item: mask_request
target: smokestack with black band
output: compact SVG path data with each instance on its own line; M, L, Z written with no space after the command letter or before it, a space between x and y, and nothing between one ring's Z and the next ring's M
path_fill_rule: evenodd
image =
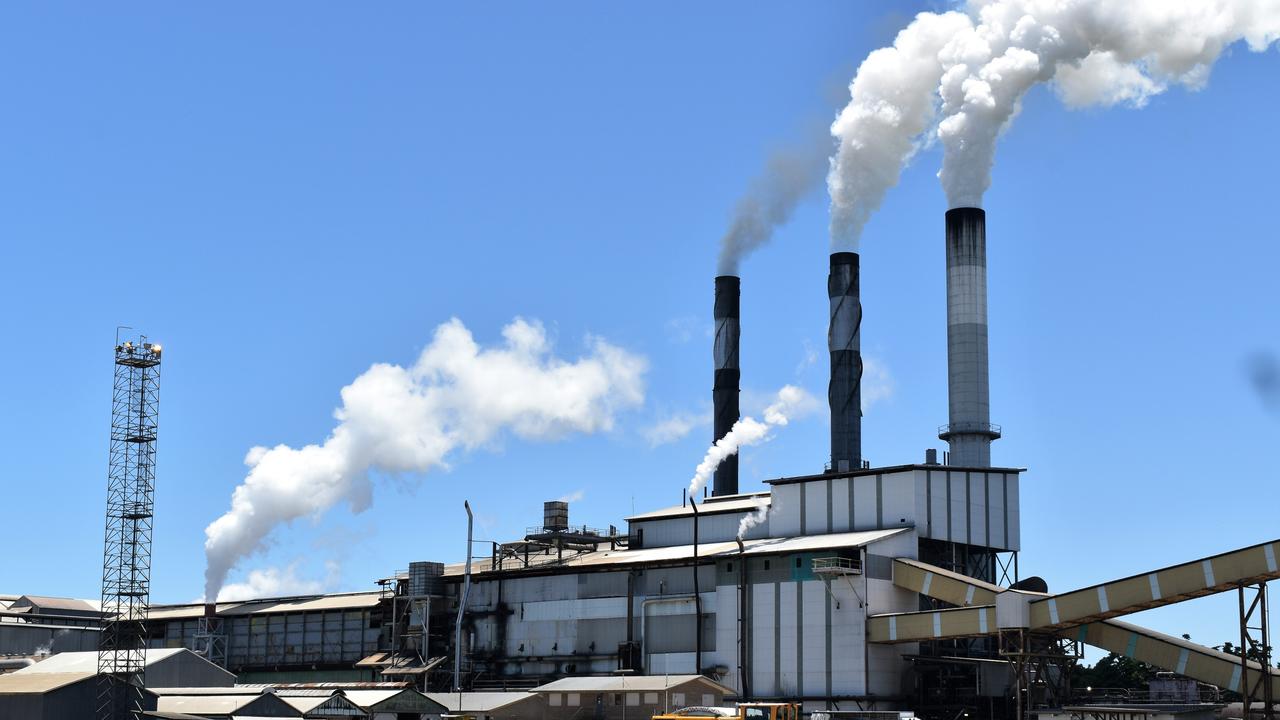
M829 389L829 400L831 419L831 471L842 472L858 469L861 464L861 417L860 384L862 373L862 363L860 351L860 325L862 317L859 283L859 254L851 252L837 252L830 255L830 272L828 280L828 292L830 303L830 320L828 340L830 354L831 374Z
M940 428L939 437L950 444L949 464L967 467L987 467L991 465L990 448L992 440L1000 437L1000 428L990 422L989 391L985 212L982 208L960 207L946 212L946 236L949 424Z
M731 275L722 275L715 278L714 320L715 324L714 353L713 418L713 442L722 439L739 419L739 395L740 373L739 363L740 309L740 277ZM738 494L738 457L736 453L724 459L715 470L713 480L713 496Z

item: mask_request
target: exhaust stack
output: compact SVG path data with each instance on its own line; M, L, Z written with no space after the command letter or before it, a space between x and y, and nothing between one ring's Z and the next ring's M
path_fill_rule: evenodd
M715 278L714 319L715 323L713 406L713 442L722 439L739 419L739 392L740 378L739 355L740 317L740 278L732 275L722 275ZM712 491L713 496L738 494L738 455L734 454L725 459L714 472Z
M862 318L859 282L859 254L851 252L837 252L830 255L830 272L828 280L828 292L830 303L830 322L828 339L831 370L829 393L831 436L831 471L846 472L861 467L861 397L860 385L863 367L860 351L860 325Z
M946 214L946 243L949 424L939 429L939 438L950 444L948 464L969 467L990 467L990 443L1001 436L1001 428L990 423L985 212L982 208L963 207L948 210Z

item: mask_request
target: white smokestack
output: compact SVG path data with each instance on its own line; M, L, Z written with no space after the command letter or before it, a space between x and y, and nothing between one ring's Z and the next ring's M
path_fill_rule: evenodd
M746 416L737 421L729 432L710 446L690 482L688 490L691 497L703 488L721 462L737 453L741 447L755 445L770 439L770 431L774 428L787 425L789 421L815 409L817 405L816 399L806 391L796 386L786 385L777 394L777 399L764 410L762 422Z
M1280 37L1280 0L970 0L964 12L922 13L898 35L893 46L876 50L862 63L851 85L851 100L831 127L839 144L828 179L833 247L855 251L862 229L915 151L935 138L932 125L942 110L935 135L944 145L944 162L940 177L951 207L979 207L990 180L996 140L1017 114L1022 97L1037 83L1050 81L1069 108L1123 103L1138 107L1174 83L1197 89L1207 80L1209 69L1226 47L1243 40L1252 51L1264 51Z
M530 440L552 440L571 433L591 433L610 430L618 410L643 403L645 360L597 338L589 339L589 353L572 362L554 356L544 327L518 318L503 329L503 344L492 348L481 348L461 321L454 319L438 327L432 340L411 367L377 363L341 391L342 405L335 413L338 424L323 444L295 448L283 445L252 448L245 458L250 472L233 494L230 509L206 528L206 600L217 598L229 571L242 559L261 549L274 529L300 518L318 515L342 502L358 513L371 506L373 491L369 473L421 473L447 465L449 453L492 445L505 430Z

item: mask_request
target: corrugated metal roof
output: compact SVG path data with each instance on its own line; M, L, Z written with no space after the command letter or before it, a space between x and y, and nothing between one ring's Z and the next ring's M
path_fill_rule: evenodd
M94 651L80 651L78 652L64 652L51 655L31 666L16 671L12 674L86 673L96 673L98 666L98 653ZM200 657L185 648L175 648L171 649L145 649L145 665L150 666L156 663L182 653L189 653L195 657Z
M500 709L522 701L538 697L534 693L523 691L497 691L493 692L435 693L426 693L428 698L445 707L451 712L488 712Z
M584 693L599 692L657 691L664 691L690 683L701 682L712 686L724 693L732 693L734 690L701 675L689 674L690 675L606 676L568 677L534 688L533 692L539 693L554 692L580 692Z
M804 536L743 540L745 554L753 556L860 547L874 543L904 532L910 532L911 527ZM692 560L695 547L691 544L656 548L608 550L578 554L553 565L536 566L540 569L551 567L578 569L600 568L641 564L657 564ZM700 559L731 558L740 554L736 541L699 543L697 549ZM488 558L473 563L473 572L485 572L489 567ZM458 575L462 573L462 565L446 566L445 575Z
M758 508L760 499L771 500L771 495L767 492L708 498L698 503L699 515L705 515L732 512L752 512ZM624 519L629 522L688 516L692 516L693 512L692 508L687 505L679 505L630 516Z
M217 604L216 613L223 617L240 615L365 609L375 607L380 601L380 593L376 591L369 592L344 593L298 597L276 598ZM205 611L204 604L152 605L148 614L150 620L176 620L202 617Z
M249 695L191 695L181 696L163 695L158 698L157 705L157 710L163 711L178 712L200 715L227 715L232 714L251 703L264 697L261 693Z
M18 672L0 675L0 695L44 693L94 677L96 673L96 667L94 672L69 672L59 673L25 674Z
M788 477L767 480L763 481L770 485L780 485L818 480L882 474L890 474L918 470L931 470L937 472L964 472L968 471L976 472L1018 474L1025 472L1027 468L975 467L970 467L951 465L929 464L907 464L903 465L868 468L842 472L832 472L804 476Z
M97 600L92 600L29 595L24 595L13 602L20 604L25 601L40 609L66 611L90 612L95 613L101 612L101 603Z

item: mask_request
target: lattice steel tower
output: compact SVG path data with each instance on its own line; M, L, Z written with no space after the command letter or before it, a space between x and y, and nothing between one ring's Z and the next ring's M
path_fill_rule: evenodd
M102 591L103 618L98 660L99 684L97 715L98 720L133 720L140 717L145 664L146 624L149 597L155 474L155 449L157 430L161 345L149 343L145 337L116 344Z

